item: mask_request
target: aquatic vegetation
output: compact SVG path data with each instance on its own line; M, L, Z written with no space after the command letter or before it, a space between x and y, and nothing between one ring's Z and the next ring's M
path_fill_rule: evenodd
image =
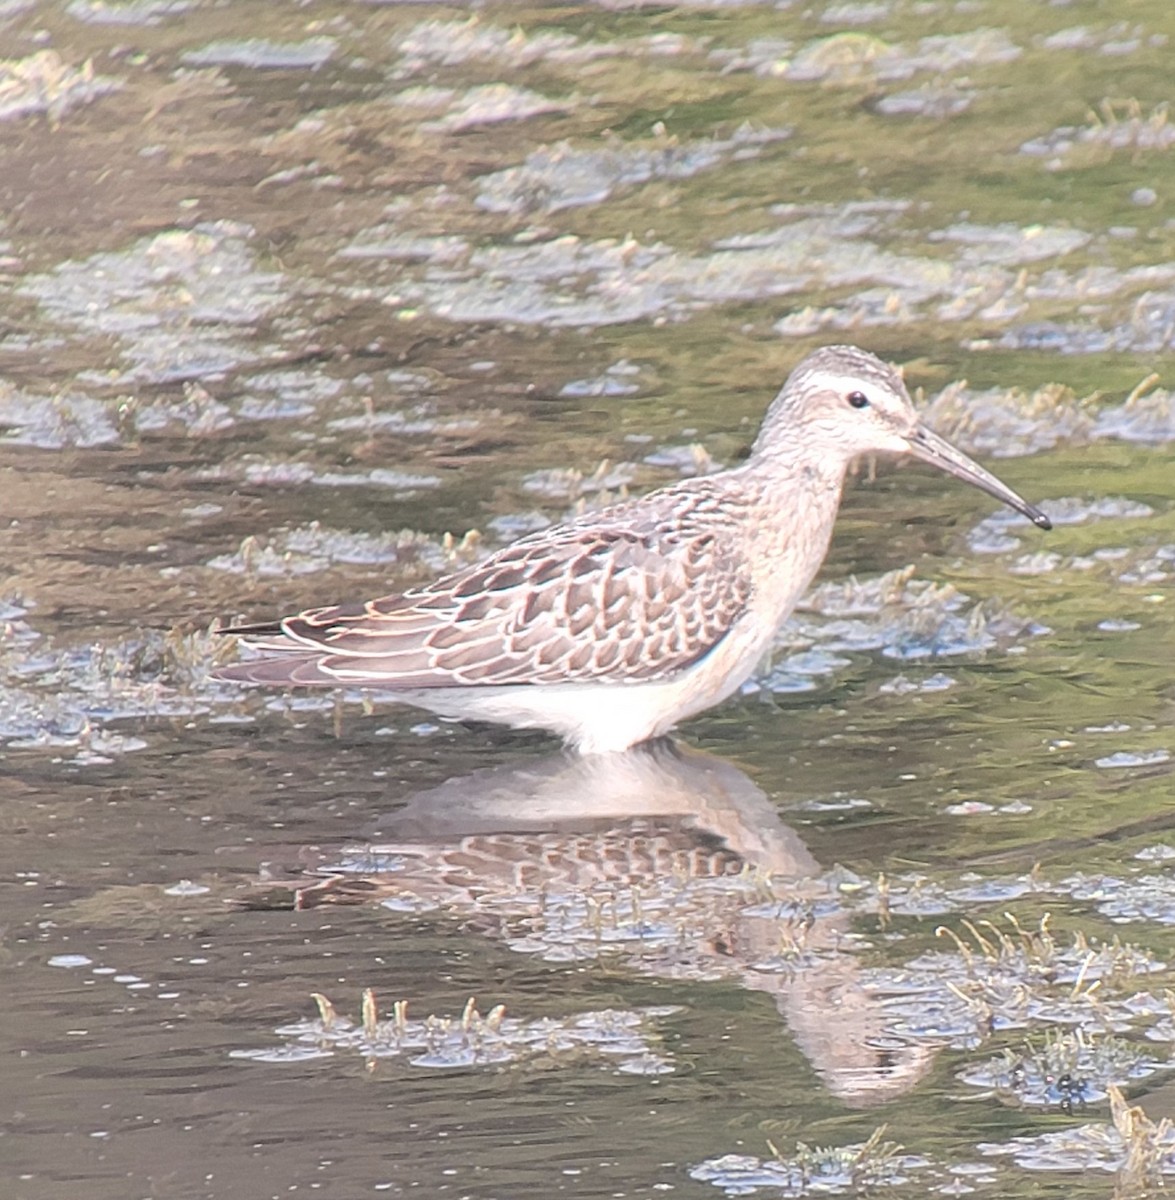
M968 1066L957 1074L960 1080L973 1086L988 1088L1023 1105L1058 1107L1067 1113L1107 1097L1109 1088L1147 1077L1169 1066L1138 1045L1111 1034L1102 1035L1090 1034L1078 1029L1046 1032L1043 1042L1027 1041L1023 1047L1005 1049L1000 1056L986 1062Z
M408 1001L396 1001L390 1017L380 1018L374 991L369 988L363 992L361 1019L358 1023L339 1015L328 997L315 993L319 1017L277 1027L275 1033L286 1041L284 1046L230 1051L231 1058L271 1063L297 1062L349 1052L373 1063L381 1059L403 1057L414 1067L443 1069L536 1064L570 1067L587 1060L624 1074L657 1075L674 1071L672 1060L656 1049L655 1020L679 1011L672 1006L638 1011L612 1010L580 1013L569 1017L526 1020L506 1016L505 1005L497 1005L483 1015L471 997L459 1018L430 1014L420 1019L410 1018Z
M308 525L265 539L250 535L244 539L236 553L211 558L207 565L213 569L247 575L254 578L270 576L293 576L320 572L338 564L395 564L413 573L434 573L475 556L477 535L467 534L459 546L442 544L439 540L418 531L408 530L376 534L364 534L325 529L317 521Z
M270 70L277 69L318 69L330 60L338 46L337 39L329 37L315 37L298 42L282 43L260 38L215 41L197 49L185 51L181 56L183 62L194 66L223 66Z
M1041 504L1056 527L1091 524L1107 520L1138 520L1153 516L1155 511L1150 505L1118 496L1103 496L1093 500L1077 497L1061 497ZM1031 527L1021 519L1008 520L1003 513L993 513L975 525L968 534L968 544L972 552L982 554L1003 554L1018 550L1022 543L1015 533ZM1066 559L1052 551L1043 551L1015 562L1010 568L1024 574L1058 571L1063 562L1067 568L1088 569L1105 562L1118 562L1117 572L1120 579L1127 574L1128 563L1119 560L1131 559L1130 567L1138 566L1137 559L1130 551L1118 556L1104 548L1092 555ZM1163 548L1148 547L1143 552L1146 560L1162 558Z
M1105 769L1140 767L1159 765L1170 761L1171 757L1170 752L1164 749L1136 752L1130 751L1120 751L1113 754L1096 759L1094 765L1100 768Z
M937 1041L964 1048L978 1046L998 1030L1055 1024L1107 1032L1128 1029L1153 1005L1141 1004L1131 985L1137 978L1160 972L1166 966L1144 950L1117 942L1093 943L1078 933L1067 947L1058 945L1044 919L1037 929L1026 929L1010 917L1011 929L1006 931L990 921L962 920L966 938L944 927L938 933L954 941L956 952L932 952L917 956L900 967L873 969L862 980L866 989L884 999L889 1031L899 1037ZM924 914L956 910L969 893L954 898L948 889L899 886L888 880L884 892L884 912Z
M162 23L168 18L180 15L196 7L196 0L71 0L66 6L67 15L85 23L103 25L154 26Z
M1088 245L1092 240L1091 235L1080 230L1038 225L1021 226L1016 224L984 225L964 220L928 234L929 242L954 244L958 246L958 262L979 265L1018 265L1067 255Z
M282 487L307 484L323 487L378 487L405 494L438 487L441 481L434 475L414 473L387 467L373 467L365 470L345 471L322 469L302 460L280 461L247 457L233 466L218 465L198 472L200 478L207 481L238 478L247 484Z
M1162 102L1146 113L1136 99L1115 101L1105 98L1084 127L1062 126L1047 134L1024 143L1019 150L1024 154L1048 159L1047 167L1052 170L1086 164L1115 150L1149 151L1169 149L1175 142L1175 126L1169 121L1169 105Z
M55 639L41 637L18 615L8 621L0 659L0 742L10 750L74 750L73 763L86 764L110 762L110 758L147 747L141 724L133 731L119 728L122 722L207 713L214 703L207 676L213 665L225 656L224 642L207 631L191 632L148 630L117 642L58 645Z
M1119 1175L1115 1194L1123 1197L1151 1195L1153 1188L1163 1188L1163 1177L1175 1173L1175 1129L1168 1117L1154 1123L1141 1106L1130 1106L1120 1088L1112 1085L1106 1089L1111 1103L1112 1124L1095 1123L1014 1138L1005 1143L980 1143L977 1150L984 1155L1010 1157L1018 1166L1035 1171L1072 1171L1101 1170Z
M55 50L42 50L25 58L0 60L0 121L10 121L41 114L56 122L72 109L91 102L122 87L124 83L111 77L95 75L92 63L88 61L79 68L68 66Z
M979 94L976 90L949 83L934 82L923 84L913 89L891 93L880 98L873 107L875 111L885 116L918 117L934 120L940 120L958 115L971 108Z
M185 381L182 399L160 397L150 402L142 402L135 398L120 401L118 409L119 418L123 424L132 424L136 434L147 434L198 437L212 436L235 425L235 419L229 407L215 398L197 381Z
M757 74L800 82L818 82L844 88L865 83L902 80L928 70L941 75L961 67L1012 61L1023 52L1001 30L979 29L968 33L928 36L911 45L892 44L868 33L842 32L811 41L792 54L790 44L763 39L751 43L740 51L714 53L730 69L753 70Z
M932 693L945 691L958 685L956 680L942 672L935 673L917 681L909 679L903 675L899 675L878 685L878 693L884 695L907 695L913 693Z
M1135 387L1122 405L1103 409L1098 415L1093 436L1119 439L1124 441L1152 445L1157 445L1175 440L1175 394L1166 389L1153 388L1159 377L1152 374Z
M608 367L599 375L592 378L570 380L560 388L560 395L576 397L613 396L633 395L640 391L640 385L633 380L641 374L641 368L625 359L621 359Z
M949 385L928 401L923 415L929 425L970 452L1002 458L1039 453L1059 445L1080 444L1093 438L1098 416L1091 399L1078 399L1071 389L1057 384L1046 385L1029 395L1018 389L991 389L976 391L961 380Z
M791 1155L785 1155L771 1145L773 1157L765 1159L750 1155L729 1154L702 1162L689 1170L691 1178L712 1184L729 1195L743 1195L768 1188L771 1194L786 1197L802 1197L812 1195L858 1195L871 1189L903 1185L929 1164L926 1159L905 1153L899 1144L885 1140L886 1126L880 1126L866 1142L841 1146L813 1146L800 1142Z
M1175 924L1175 880L1165 875L1145 874L1124 877L1079 873L1058 881L1057 888L1076 900L1094 903L1099 912L1117 922L1144 922L1166 925ZM1114 764L1132 767L1146 765L1145 757L1131 756L1130 760ZM1158 761L1165 764L1171 756L1165 754Z
M81 260L60 262L52 271L22 277L17 292L37 300L47 318L83 334L114 338L128 367L115 377L100 371L78 373L78 378L104 386L151 382L176 382L218 374L263 359L270 349L253 335L256 324L289 300L292 284L278 272L261 270L251 243L255 231L239 222L223 221L202 224L191 230L171 230L142 239L122 251L100 252Z
M665 137L646 143L616 142L601 149L578 149L566 141L531 152L522 165L479 177L476 205L485 211L503 213L553 212L583 205L601 203L618 190L658 179L684 179L727 162L736 154L742 159L756 156L761 148L791 135L788 129L756 129L744 124L730 138L684 143Z
M629 463L614 463L603 459L590 474L571 467L540 469L532 472L522 480L523 490L549 500L555 499L574 503L588 496L599 496L603 504L625 496L627 485L635 479L636 465Z
M396 94L394 103L411 111L411 116L427 116L418 128L442 132L457 132L477 126L507 121L517 121L552 113L565 112L576 106L576 97L557 100L529 89L517 87L502 83L475 86L462 92L450 88L428 87L412 87Z
M910 253L886 247L905 204L867 200L844 205L775 205L776 227L717 239L708 252L687 252L660 241L642 241L632 236L593 240L567 235L480 247L445 239L438 244L446 270L406 269L397 276L391 300L408 311L424 310L454 322L500 319L556 327L609 325L654 316L683 321L713 305L834 288L853 289L842 318L839 307L819 311L802 306L777 324L778 331L797 336L823 327L858 328L872 317L884 325L900 318L903 311L959 322L978 315L1005 325L1021 313L1019 307L996 313L997 296L1014 294L1024 281L1011 268L1061 258L1090 241L1087 234L1058 227L970 227L966 238L942 230L939 243L956 247L952 258ZM593 179L589 187L571 183L579 204L604 201L611 190ZM426 257L431 241L411 238L381 244ZM581 161L566 152L545 162L552 172ZM1129 285L1127 276L1115 276L1118 289Z
M1146 292L1134 300L1125 318L1107 328L1087 320L1073 322L1039 321L1013 326L1000 336L995 343L1005 348L1048 350L1059 354L1089 354L1119 351L1152 352L1163 350L1170 346L1175 325L1175 292L1155 290Z
M690 477L708 474L721 470L724 466L712 457L703 445L695 442L684 445L670 446L662 446L644 456L643 460L647 465L672 468L682 477Z
M517 28L502 28L478 16L463 20L427 20L397 34L395 49L401 57L394 70L397 75L411 74L435 66L451 67L472 62L492 62L503 68L517 69L537 63L579 64L604 55L619 53L620 47L606 44L583 42L571 35L553 31L530 32Z
M45 449L59 449L69 446L88 448L119 443L122 438L115 406L105 401L73 391L46 396L33 394L17 387L7 380L0 380L0 429L4 430L2 442Z
M791 649L793 655L778 659L765 678L776 682L763 684L763 677L756 677L757 684L781 691L810 690L801 679L831 674L852 661L839 656L846 652L878 651L886 658L914 661L979 653L1046 632L1041 624L1017 614L997 600L974 603L952 586L914 578L913 565L868 579L818 584L797 607L797 613L782 628L776 640L777 653Z

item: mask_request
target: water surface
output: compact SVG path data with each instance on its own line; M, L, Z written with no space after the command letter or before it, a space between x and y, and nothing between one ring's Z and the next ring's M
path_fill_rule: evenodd
M445 5L80 2L0 4L0 461L4 507L0 727L6 1088L0 1158L19 1198L419 1194L489 1197L798 1194L870 1186L894 1195L1104 1195L1121 1156L1106 1090L1115 1083L1156 1122L1169 1114L1172 793L1175 534L1170 376L1175 300L1169 4L1139 0L1124 18L1095 3L928 2L449 7ZM744 695L684 727L679 744L606 767L570 761L543 735L453 725L358 698L250 695L209 681L213 621L394 590L581 508L740 459L774 390L806 349L852 339L902 364L934 423L1054 515L1049 536L926 470L867 464L850 486L823 579ZM1175 1166L1165 1133L1152 1130L1150 1170Z

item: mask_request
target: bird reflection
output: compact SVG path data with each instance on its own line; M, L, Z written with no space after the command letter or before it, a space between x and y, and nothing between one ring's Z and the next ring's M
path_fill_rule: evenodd
M930 1067L935 1048L891 1036L882 1002L860 984L860 963L845 943L852 917L843 874L824 871L752 779L727 761L662 740L623 753L583 757L561 753L527 764L487 768L414 794L404 806L380 819L368 841L335 853L308 851L307 874L278 886L298 907L373 902L408 911L447 909L518 951L537 954L552 962L605 958L657 978L698 980L727 979L772 996L796 1043L833 1094L853 1107L884 1103L910 1088Z

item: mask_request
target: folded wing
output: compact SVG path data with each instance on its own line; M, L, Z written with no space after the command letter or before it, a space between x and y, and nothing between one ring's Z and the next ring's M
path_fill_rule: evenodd
M725 637L748 603L751 583L720 537L687 526L646 532L573 525L532 535L473 565L422 588L360 604L310 610L272 625L234 628L261 656L220 669L221 678L269 684L366 685L396 690L594 681L649 682L667 678L703 657Z

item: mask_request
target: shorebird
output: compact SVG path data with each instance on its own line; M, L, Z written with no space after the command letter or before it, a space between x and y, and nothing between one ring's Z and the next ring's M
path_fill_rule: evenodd
M551 731L582 754L617 752L666 733L679 722L728 698L752 675L782 624L811 583L826 554L849 465L863 454L909 455L966 481L1049 529L1048 516L920 422L898 370L854 346L828 346L810 353L793 371L770 406L748 459L735 468L681 482L531 534L426 586L373 600L307 610L272 623L227 627L258 655L218 669L218 678L256 684L370 688L447 718L469 719Z

